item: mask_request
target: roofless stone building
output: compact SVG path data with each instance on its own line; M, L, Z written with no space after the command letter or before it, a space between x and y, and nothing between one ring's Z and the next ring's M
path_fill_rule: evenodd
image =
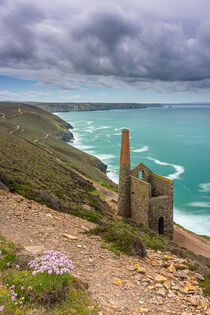
M167 178L154 173L142 163L138 163L132 170L130 167L130 158L129 135L129 129L122 129L120 163L119 182L118 201L118 215L124 217L131 218L137 222L141 223L145 226L152 229L158 233L165 235L171 239L173 239L173 181Z

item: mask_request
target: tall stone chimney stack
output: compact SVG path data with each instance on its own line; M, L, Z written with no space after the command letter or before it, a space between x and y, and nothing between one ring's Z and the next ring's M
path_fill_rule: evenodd
M119 178L118 199L118 215L122 216L123 217L129 217L131 216L130 203L130 156L129 135L129 130L127 129L122 129L121 145L120 164Z

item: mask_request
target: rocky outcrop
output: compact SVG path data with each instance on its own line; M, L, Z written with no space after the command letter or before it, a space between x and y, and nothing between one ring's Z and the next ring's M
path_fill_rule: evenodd
M73 133L69 131L69 129L73 129L73 126L69 123L63 121L64 125L63 125L66 130L67 131L64 131L54 135L54 136L60 140L67 142L72 142L74 139Z
M70 123L66 123L66 126L64 126L68 129L73 129L73 127Z
M67 132L62 132L58 134L53 135L60 140L67 142L72 142L74 139L73 133L68 130Z
M106 174L107 166L107 165L100 161L100 163L99 161L96 165L97 168Z

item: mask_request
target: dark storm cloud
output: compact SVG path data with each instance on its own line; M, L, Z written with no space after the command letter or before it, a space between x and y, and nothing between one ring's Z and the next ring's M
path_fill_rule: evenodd
M11 7L4 11L4 7L0 15L2 15L0 25L1 23L0 34L1 32L0 57L0 63L3 67L5 65L18 67L28 61L30 65L34 57L36 60L35 52L36 44L32 29L34 24L42 20L45 16L43 11L32 4L19 5L18 2Z
M81 88L79 80L91 80L108 86L110 82L120 84L128 84L143 89L151 87L160 88L161 84L166 89L180 90L210 88L210 25L208 13L210 9L210 2L205 0L199 2L194 0L176 1L176 5L166 0L148 1L120 0L103 2L98 0L85 1L81 0L75 1L56 0L46 1L0 1L0 69L2 73L25 77L38 80L40 85L49 85L68 90ZM73 79L75 83L68 82Z

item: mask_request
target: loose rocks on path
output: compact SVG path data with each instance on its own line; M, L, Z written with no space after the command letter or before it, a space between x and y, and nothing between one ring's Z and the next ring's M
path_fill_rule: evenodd
M101 307L101 314L120 314L124 315L135 314L180 314L184 315L197 314L210 314L207 298L203 296L202 290L198 286L198 279L203 277L190 271L185 264L186 260L178 258L170 253L148 250L148 256L143 259L127 256L122 254L118 257L113 253L100 247L104 242L97 236L88 236L82 233L96 226L94 224L73 216L55 211L45 206L26 199L19 195L0 190L0 231L6 238L22 245L31 255L36 255L47 249L58 250L69 256L73 262L75 270L71 273L88 283L92 298Z

